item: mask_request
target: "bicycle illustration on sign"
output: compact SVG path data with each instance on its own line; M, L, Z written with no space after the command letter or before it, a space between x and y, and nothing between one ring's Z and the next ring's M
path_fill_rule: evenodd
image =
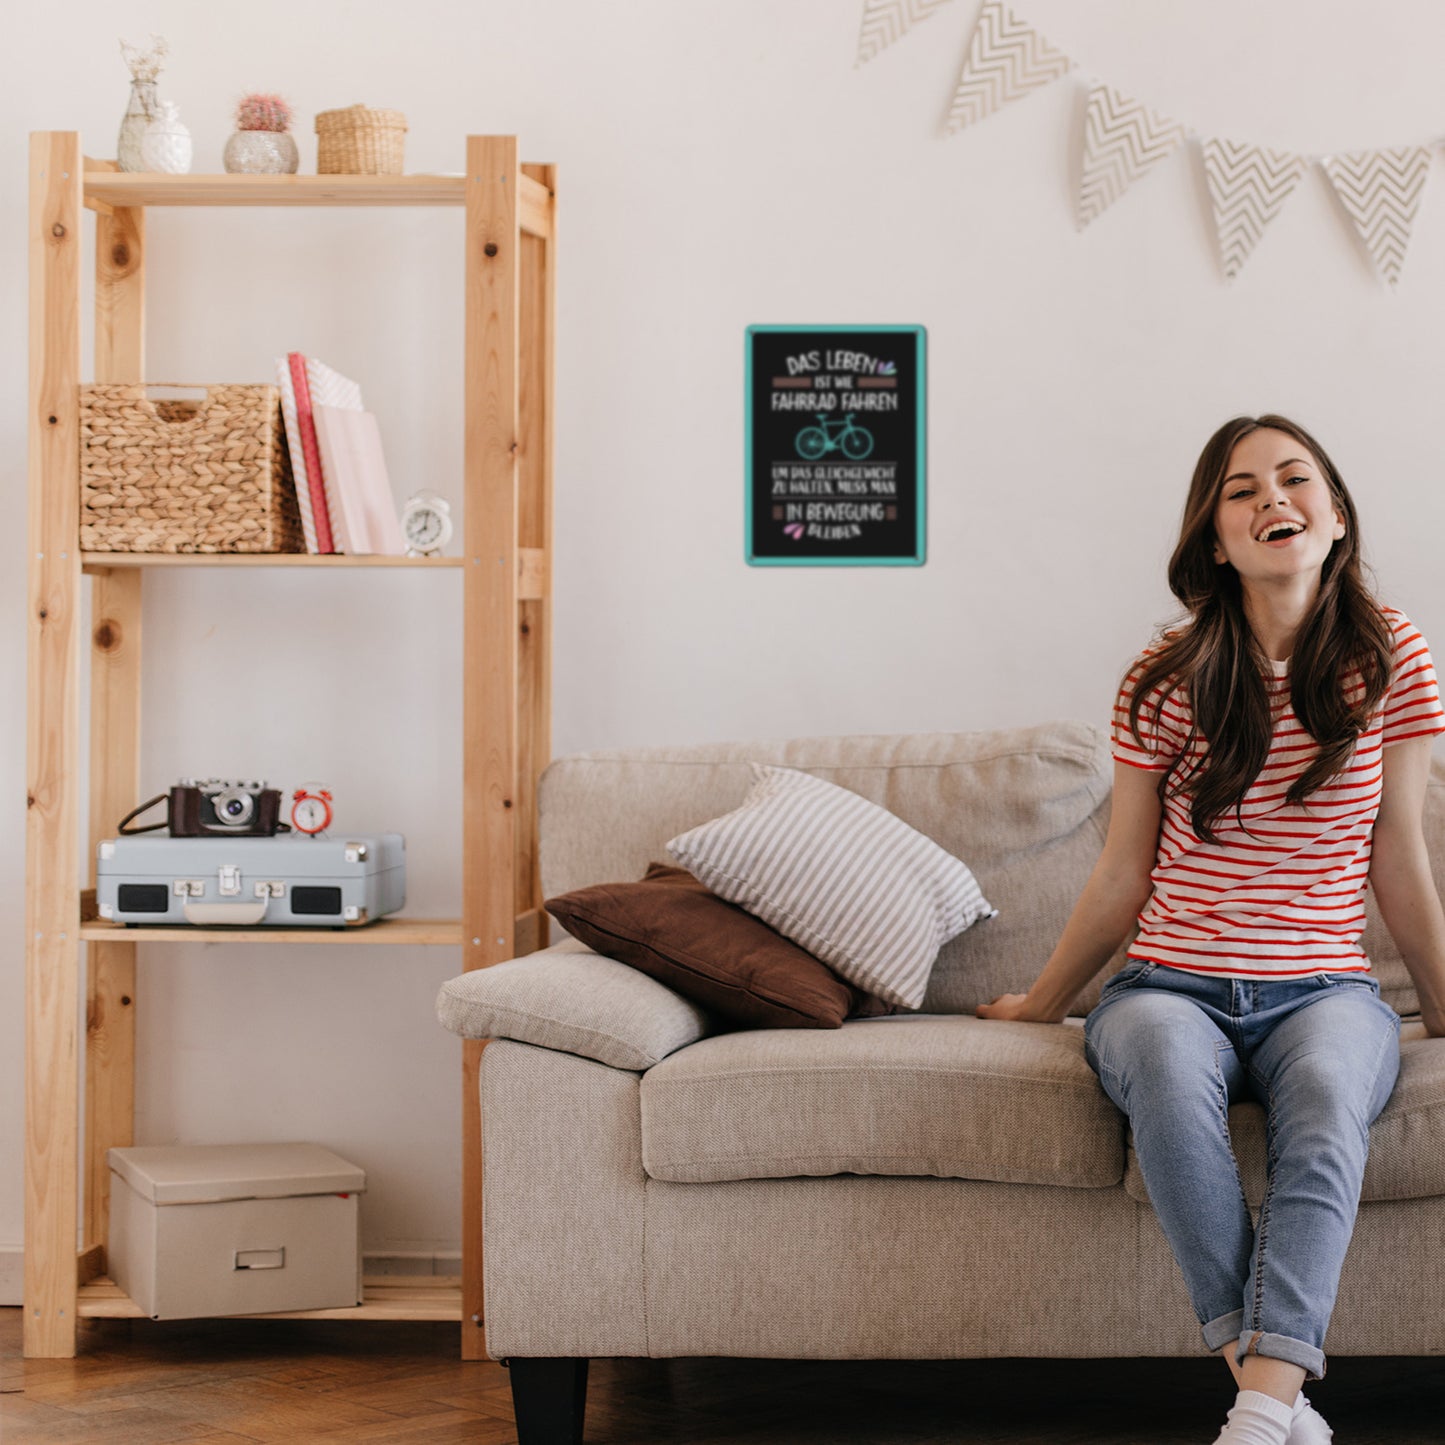
M795 446L799 455L809 461L817 460L829 452L841 449L845 456L854 461L862 461L870 455L875 440L869 430L853 422L854 413L849 413L840 421L824 416L818 417L816 423L800 431L795 438ZM843 430L829 434L829 426L840 426Z

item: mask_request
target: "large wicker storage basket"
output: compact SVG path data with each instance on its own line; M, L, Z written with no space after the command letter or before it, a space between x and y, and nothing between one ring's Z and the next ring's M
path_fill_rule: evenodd
M81 547L83 551L190 553L302 552L305 547L290 460L283 433L278 388L272 384L207 386L204 400L151 400L144 384L99 384L81 387Z
M346 108L317 113L314 123L318 139L318 174L402 174L404 138L407 128L405 114L395 110L372 110L358 104Z

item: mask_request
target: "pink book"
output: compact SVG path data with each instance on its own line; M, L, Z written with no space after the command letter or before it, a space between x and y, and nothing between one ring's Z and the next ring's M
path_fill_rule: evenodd
M336 551L326 499L320 454L317 441L305 358L300 352L290 352L288 357L295 397L298 429L306 467L306 475L319 553L330 554Z
M376 417L368 411L318 404L313 407L314 421L330 500L333 525L346 552L401 556L405 553L405 545L387 472Z
M280 397L286 448L289 457L306 550L307 554L316 554L320 552L316 531L304 453L301 443L294 388L288 358L283 355L275 359L276 378Z

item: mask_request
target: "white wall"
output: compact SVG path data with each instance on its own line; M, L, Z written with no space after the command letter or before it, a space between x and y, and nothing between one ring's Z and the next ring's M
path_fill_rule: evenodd
M26 131L79 128L87 153L109 156L128 87L114 38L166 34L172 53L161 84L196 134L198 170L218 170L230 102L244 88L280 89L300 106L303 169L314 167L313 111L362 100L409 114L408 169L459 170L465 133L517 132L526 157L561 165L561 258L558 317L555 748L1001 726L1059 717L1103 720L1119 668L1171 608L1162 574L1194 456L1213 427L1238 411L1283 409L1317 431L1353 486L1382 589L1445 648L1445 601L1434 556L1445 515L1438 422L1445 292L1445 210L1438 163L1398 294L1384 289L1318 171L1311 174L1232 287L1220 278L1197 151L1180 152L1080 235L1072 222L1083 87L1079 72L954 138L940 131L978 0L959 0L870 64L856 69L856 0L532 0L480 5L254 0L243 9L76 0L11 16L12 67L0 103L0 335L0 492L11 511L0 549L0 795L0 1088L0 1255L22 1238L21 1188ZM457 912L457 578L449 574L314 576L278 572L157 574L147 580L143 780L147 793L196 771L330 781L344 826L397 827L409 836L413 911ZM138 1131L145 1142L315 1136L367 1166L367 1249L446 1251L459 1240L457 1045L432 1022L433 994L458 961L443 950L142 947ZM266 380L275 353L299 347L359 378L381 419L396 488L460 492L460 218L448 213L152 212L149 221L149 375L156 380ZM1414 0L1369 15L1343 0L1140 7L1125 0L1018 0L1017 9L1086 68L1201 131L1310 153L1425 142L1445 128L1437 76L1445 10ZM759 322L920 322L930 329L929 560L923 569L749 569L743 561L742 332Z

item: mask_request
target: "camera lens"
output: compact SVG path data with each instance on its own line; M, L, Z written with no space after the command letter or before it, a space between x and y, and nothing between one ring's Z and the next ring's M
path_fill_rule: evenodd
M253 801L251 795L231 788L218 795L214 805L217 817L229 825L242 826L250 820L253 809Z

